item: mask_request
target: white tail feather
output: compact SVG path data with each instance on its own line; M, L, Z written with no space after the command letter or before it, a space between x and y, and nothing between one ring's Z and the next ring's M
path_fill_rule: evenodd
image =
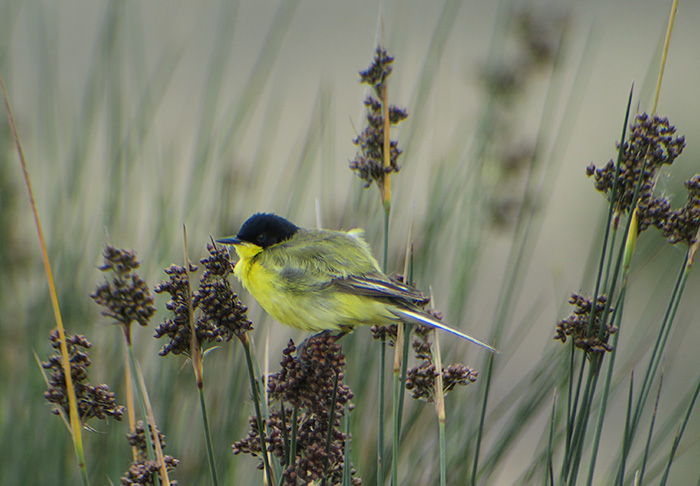
M496 349L489 345L479 340L450 327L438 321L420 313L405 309L391 309L390 311L396 316L403 321L412 324L422 324L434 328L438 328L461 338L487 349L492 352L499 353Z

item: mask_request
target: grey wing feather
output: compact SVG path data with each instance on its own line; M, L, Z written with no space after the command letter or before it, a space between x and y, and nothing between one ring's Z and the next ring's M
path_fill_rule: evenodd
M428 299L418 289L390 280L386 276L376 273L373 273L362 276L350 276L343 278L334 279L331 283L339 290L365 296L385 298L406 302L416 305L426 304Z

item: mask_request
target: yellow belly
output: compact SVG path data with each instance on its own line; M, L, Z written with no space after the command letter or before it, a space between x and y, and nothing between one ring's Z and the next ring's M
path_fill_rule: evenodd
M251 264L251 260L241 259L236 265L234 273L244 286L269 315L284 325L309 332L318 332L326 330L349 330L358 325L387 324L396 320L387 309L387 304L368 297L338 291L328 288L311 292L294 290L287 287L274 271L255 263Z

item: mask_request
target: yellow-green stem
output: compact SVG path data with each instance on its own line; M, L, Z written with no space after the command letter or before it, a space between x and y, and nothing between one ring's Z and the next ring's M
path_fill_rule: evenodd
M158 430L155 420L152 408L143 376L139 367L135 367L138 380L138 388L142 394L146 412L145 419L147 425L146 430L146 437L150 436L151 430L156 440L153 443L155 447L156 462L160 471L160 478L155 474L155 484L160 484L161 479L166 486L170 485L168 474Z
M218 486L219 483L215 463L213 449L210 430L204 393L202 388L198 388L199 393L201 410L206 443L209 466L213 485Z
M445 429L446 417L443 385L441 356L437 329L433 329L434 334L433 353L435 372L435 407L438 420L439 430L439 449L440 471L440 482L441 486L446 486L446 458Z
M268 457L265 439L265 431L261 411L261 394L256 380L252 357L250 339L247 333L240 337L244 349L251 387L256 414L256 419L258 427L258 432L265 473L269 486L273 486L276 484L273 479L273 476Z
M144 422L144 433L147 445L147 456L149 460L154 461L155 459L155 450L147 419L147 413L144 395L141 386L136 386L140 411ZM130 369L133 383L139 383L137 376L137 370L136 363L131 342L127 342L127 346L130 365ZM157 485L160 484L158 476L155 474L155 481Z
M127 408L127 413L129 424L129 429L131 434L135 434L135 427L136 423L135 418L134 404L133 387L133 382L129 357L130 329L125 325L124 330L126 338L125 341L125 372L126 386ZM133 461L136 461L138 456L138 449L134 444L132 447L132 453Z
M66 384L66 391L69 407L69 414L71 429L71 434L83 484L89 486L89 479L87 474L81 430L81 424L78 412L77 401L70 367L70 363L65 333L55 286L42 229L37 209L22 147L17 131L15 122L9 102L3 78L0 74L0 86L2 92L11 131L20 160L24 178L37 230L53 310L59 336L62 363Z
M653 104L652 110L652 114L655 114L657 109L661 86L671 37L678 5L678 0L673 0L667 28L661 62L657 82Z

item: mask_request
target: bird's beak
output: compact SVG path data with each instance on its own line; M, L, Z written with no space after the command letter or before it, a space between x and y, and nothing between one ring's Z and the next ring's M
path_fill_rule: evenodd
M235 236L229 236L231 237L220 238L222 239L217 239L216 242L219 243L226 245L234 245L234 246L242 244L242 241Z

